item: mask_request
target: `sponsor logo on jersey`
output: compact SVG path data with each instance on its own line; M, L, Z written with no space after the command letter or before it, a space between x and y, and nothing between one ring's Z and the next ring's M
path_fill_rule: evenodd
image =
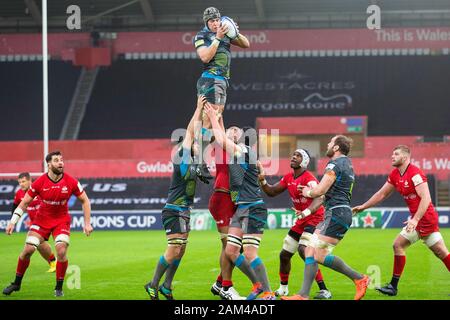
M410 193L412 194L405 195L404 198L406 200L412 200L418 197L417 196L415 193Z
M63 204L62 202L58 201L54 201L42 200L45 204L52 205L59 205ZM65 204L65 201L64 202Z

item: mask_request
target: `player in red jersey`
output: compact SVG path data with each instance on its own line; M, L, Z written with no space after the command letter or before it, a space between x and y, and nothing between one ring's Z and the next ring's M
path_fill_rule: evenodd
M50 234L54 237L57 256L55 297L63 296L62 288L65 275L68 264L67 251L70 240L70 227L71 217L68 211L68 202L73 193L81 202L84 214L84 224L83 231L88 237L93 230L90 221L90 212L91 214L90 202L80 183L69 175L64 172L64 164L62 156L58 150L50 153L46 156L46 160L48 167L48 172L36 180L31 186L24 198L15 210L12 218L6 229L6 234L11 235L17 222L33 199L38 195L41 200L41 205L38 213L27 235L25 246L19 257L16 272L16 277L14 282L3 290L3 294L8 295L15 291L19 291L24 274L29 265L31 257L37 248L45 241L49 239Z
M216 181L215 179L214 191L209 201L209 210L215 221L219 232L222 244L222 248L220 258L220 262L221 272L216 281L211 288L211 292L215 295L219 295L222 299L229 300L239 300L243 299L234 288L231 279L231 271L234 267L226 257L225 250L227 243L227 238L230 221L236 210L236 207L231 198L229 177L228 158L227 152L219 145L215 145ZM236 142L240 133L240 128L232 126L225 131L228 138Z
M387 181L380 190L375 193L367 202L352 209L353 213L355 214L374 206L386 199L396 190L402 195L409 209L411 217L403 223L406 225L395 240L393 245L394 253L394 260L393 275L390 283L380 288L376 289L385 295L394 296L398 294L398 283L406 263L406 249L420 239L442 261L450 272L450 255L448 250L439 231L438 220L438 215L432 203L426 177L420 169L411 163L411 156L410 149L404 145L400 145L394 148L392 156L392 165L395 167L390 174Z
M296 214L305 216L304 218L296 220L295 224L289 231L284 240L283 247L280 253L280 266L279 270L280 280L280 288L274 292L278 296L288 296L288 281L291 268L291 258L297 251L302 259L305 260L305 249L317 225L323 221L325 209L322 205L323 197L319 197L314 199L304 197L298 190L297 185L308 186L312 188L318 185L318 180L314 176L307 168L310 161L310 157L307 151L303 149L298 149L293 152L290 164L293 171L283 177L280 181L273 185L267 183L262 166L260 166L260 173L259 178L262 190L270 197L276 196L287 190L293 203ZM325 285L320 269L319 269L316 276L316 281L320 290L315 297L315 299L331 299L331 294Z
M30 187L32 182L30 174L28 172L24 172L19 174L18 179L18 183L20 187L17 191L14 198L12 209L12 214L14 214L15 209L16 209L25 196L26 193ZM54 255L50 246L47 242L43 242L37 249L46 262L48 262L50 267L47 272L51 273L56 271L56 260ZM37 214L41 200L37 195L33 200L28 206L26 210L29 218L30 223L29 226L33 225L33 222Z

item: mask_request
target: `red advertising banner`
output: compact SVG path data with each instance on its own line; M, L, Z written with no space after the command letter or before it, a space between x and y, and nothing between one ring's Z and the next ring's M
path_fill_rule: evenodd
M314 50L391 49L418 48L441 49L450 47L450 28L394 28L371 31L367 29L317 29L295 30L241 30L248 37L251 43L251 51L296 50ZM123 32L118 34L115 49L116 53L143 52L180 52L193 51L192 39L197 32L174 32L156 33L146 32L142 33L134 32ZM233 47L238 51L243 49Z
M251 51L346 50L399 49L418 49L441 50L450 48L450 28L446 27L438 28L394 28L377 30L359 29L316 29L294 30L241 30L251 41ZM120 32L116 34L116 39L108 41L107 45L112 47L114 54L172 52L195 52L191 41L198 31L190 31L186 32ZM42 40L40 34L2 34L0 38L0 55L41 54L41 44ZM48 35L49 55L73 59L73 49L89 46L90 40L90 33L56 33ZM244 50L235 47L236 52Z
M76 177L83 178L110 177L170 177L173 171L173 166L171 162L171 152L174 146L166 139L157 139L153 140L101 140L79 141L51 141L50 150L61 150L65 158L66 170ZM401 143L410 145L412 152L412 162L424 170L425 174L434 174L440 180L448 179L450 175L450 143L423 143L417 142L416 137L367 137L366 142L366 156L362 158L351 158L357 175L371 175L376 174L386 175L392 170L391 161L392 148ZM0 179L4 173L16 173L25 171L42 172L42 142L0 142L0 150L14 150L14 153L0 153ZM284 158L280 159L262 159L263 166L272 169L267 172L276 175L283 175L290 172L290 159ZM322 173L328 161L327 157L318 160L318 174Z
M279 135L317 134L338 134L353 133L365 133L367 124L367 116L348 116L344 117L334 116L325 116L323 117L261 117L256 119L256 127L259 129L266 129L279 128Z

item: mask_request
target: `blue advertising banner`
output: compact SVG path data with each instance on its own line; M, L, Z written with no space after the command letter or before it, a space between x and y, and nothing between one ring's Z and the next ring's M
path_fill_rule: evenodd
M91 218L91 224L95 230L162 230L163 228L160 210L93 210ZM409 212L406 208L375 208L372 210L367 210L359 214L353 218L352 228L403 228L403 222L408 220ZM269 208L269 215L266 227L269 229L289 229L295 222L295 216L291 209L277 209ZM203 209L194 209L191 214L191 230L210 230L216 228L214 220L208 210ZM437 210L439 214L439 228L450 228L450 207L439 207ZM82 211L76 210L71 212L72 219L71 230L76 231L81 231L83 227L83 215ZM16 232L20 232L27 231L30 225L29 216L25 213L16 225ZM11 216L11 212L0 212L0 230L5 230Z

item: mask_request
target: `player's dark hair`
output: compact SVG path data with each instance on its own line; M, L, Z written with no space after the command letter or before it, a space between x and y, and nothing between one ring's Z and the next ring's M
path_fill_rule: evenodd
M60 151L53 151L46 155L45 159L47 163L51 162L53 156L60 156L62 155Z
M28 172L23 172L18 175L18 179L26 178L28 180L32 179L31 178L30 173Z
M339 146L339 150L342 154L347 155L349 154L353 141L352 139L346 136L342 135L337 135L335 139L334 145L335 145Z
M411 152L409 147L405 145L397 145L393 150L393 151L398 150L402 151L403 152L409 154L407 155L411 155Z

